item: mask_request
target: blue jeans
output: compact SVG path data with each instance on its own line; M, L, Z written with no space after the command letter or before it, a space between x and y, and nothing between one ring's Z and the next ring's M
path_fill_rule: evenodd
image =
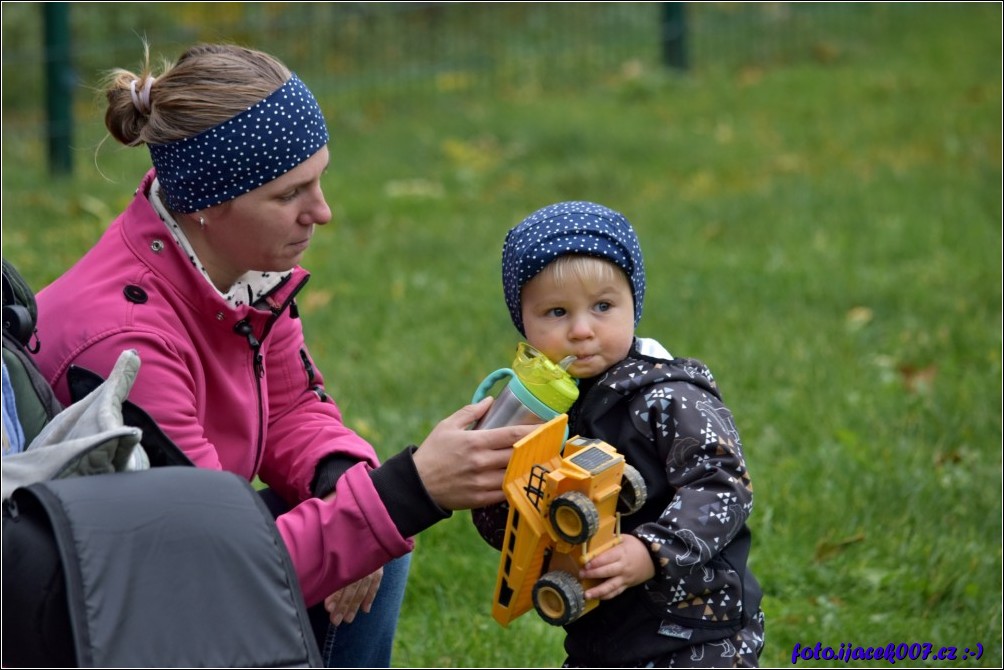
M352 623L344 623L338 626L331 625L322 602L306 610L313 632L326 667L354 667L389 668L394 636L407 582L412 554L406 554L385 564L381 584L369 613L358 612ZM277 516L288 510L286 503L270 489L259 490L260 496L273 515Z
M381 583L370 613L359 612L352 623L343 623L337 626L329 624L320 651L326 668L389 668L393 643L410 567L411 553L385 564Z

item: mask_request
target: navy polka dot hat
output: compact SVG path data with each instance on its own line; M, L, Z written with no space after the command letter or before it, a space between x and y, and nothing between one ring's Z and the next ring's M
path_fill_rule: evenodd
M635 326L641 318L645 287L645 273L641 249L635 231L623 215L604 206L588 201L568 201L550 205L534 212L509 231L504 242L502 260L502 277L505 298L513 323L520 332L525 335L522 317L521 288L557 257L569 254L586 255L608 260L624 271L633 290Z
M311 92L294 73L288 81L264 99L228 120L189 138L161 145L149 145L151 157L166 198L166 204L173 211L189 213L231 200L277 178L310 157L328 142L327 127L318 103Z

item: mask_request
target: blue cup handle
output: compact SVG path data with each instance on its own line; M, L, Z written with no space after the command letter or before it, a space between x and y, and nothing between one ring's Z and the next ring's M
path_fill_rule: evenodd
M504 368L496 371L487 376L477 388L473 396L472 403L477 403L489 395L488 393L495 384L502 379L515 377L515 373L512 369Z

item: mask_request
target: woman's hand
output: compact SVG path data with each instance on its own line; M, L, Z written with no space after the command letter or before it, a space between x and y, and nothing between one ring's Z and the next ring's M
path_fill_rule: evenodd
M351 623L359 611L369 613L382 580L383 570L382 567L369 575L333 593L324 600L324 606L329 615L330 623L337 626L342 623Z
M510 426L485 430L467 430L469 426L483 416L491 404L490 396L475 404L466 406L440 422L415 452L413 459L419 475L428 493L439 506L450 510L467 509L502 502L504 498L502 483L512 450L512 445L530 433L536 426Z

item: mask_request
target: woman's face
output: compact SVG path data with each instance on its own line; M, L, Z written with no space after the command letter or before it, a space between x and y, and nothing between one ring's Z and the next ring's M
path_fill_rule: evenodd
M203 210L205 226L202 231L209 249L199 251L200 257L215 284L225 290L239 277L249 270L280 272L287 271L299 263L308 247L316 225L324 225L330 221L331 213L321 189L320 180L329 163L329 150L325 145L313 155L282 176L228 202Z

